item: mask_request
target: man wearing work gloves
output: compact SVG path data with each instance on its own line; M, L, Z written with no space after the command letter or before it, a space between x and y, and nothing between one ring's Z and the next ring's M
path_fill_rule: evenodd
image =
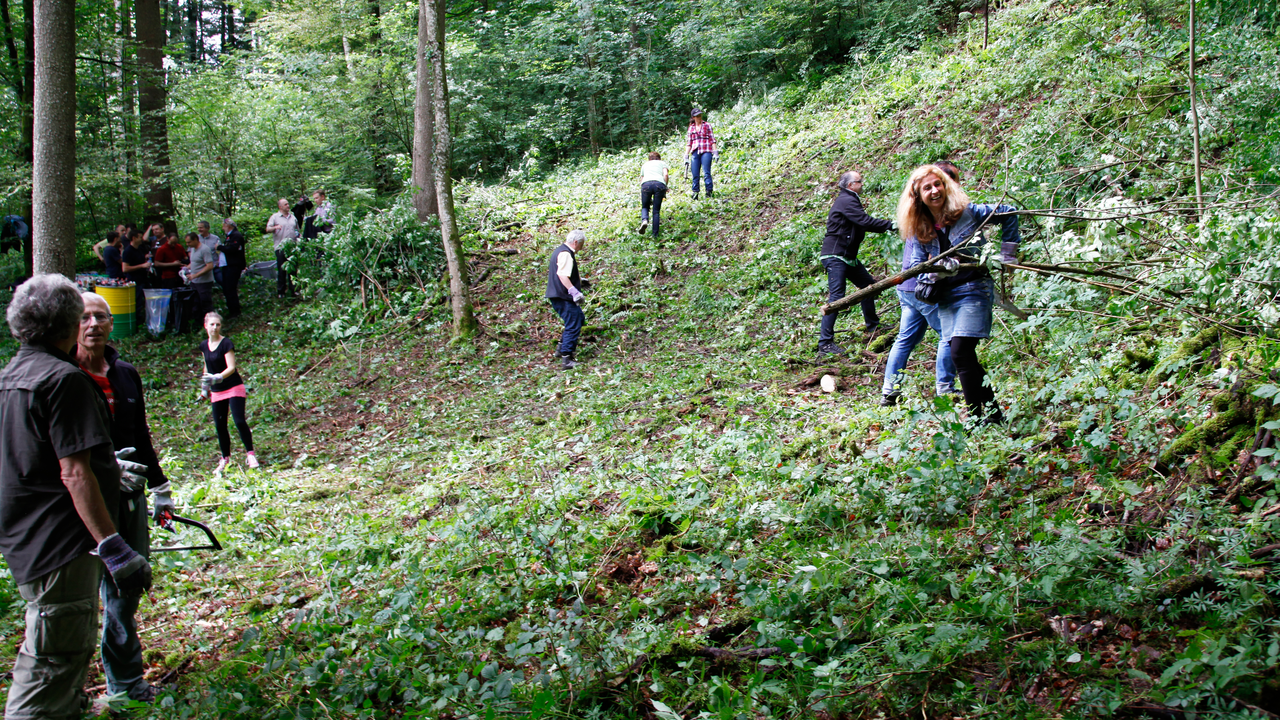
M845 297L846 281L850 277L858 288L864 288L874 283L874 279L858 259L857 255L866 232L883 233L893 229L893 221L871 217L864 211L860 197L863 181L858 171L847 171L838 179L838 193L828 214L827 229L821 249L820 260L827 274L829 303ZM822 317L818 347L819 353L842 355L846 351L834 342L835 324L839 313L831 313ZM861 301L866 333L871 333L880 325L873 297Z
M566 240L554 250L550 257L546 295L554 310L565 323L557 353L562 360L562 369L567 370L574 368L577 364L574 356L580 332L584 322L584 314L579 305L583 299L582 284L575 252L580 251L585 242L585 232L579 228L570 232Z
M174 511L170 484L160 466L147 423L141 380L138 371L106 343L114 323L105 298L93 293L83 293L84 310L80 321L76 360L103 392L112 421L112 441L122 473L117 529L131 549L149 558L149 536L144 486L151 490L154 517L158 523L164 513ZM142 647L138 636L135 616L140 596L122 595L110 576L103 576L99 592L103 603L102 660L106 673L108 694L123 694L134 700L151 703L157 690L143 679Z
M84 306L78 286L59 274L40 274L18 287L5 313L13 336L22 344L0 376L0 550L26 603L25 636L15 663L5 711L8 720L79 717L89 702L82 689L96 638L97 592L104 563L123 595L139 595L151 586L151 569L146 559L134 551L116 532L114 515L120 503L120 476L110 434L111 422L103 394L69 354L76 344ZM89 554L96 547L99 557Z

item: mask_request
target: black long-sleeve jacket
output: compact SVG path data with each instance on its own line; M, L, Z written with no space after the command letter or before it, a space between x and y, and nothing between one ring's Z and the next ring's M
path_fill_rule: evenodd
M827 232L824 238L821 251L822 256L832 255L845 257L851 260L856 258L866 232L882 233L888 231L892 226L892 220L874 218L866 213L857 194L850 190L841 187L829 212L827 220Z
M112 419L112 440L116 450L129 447L135 447L137 451L126 459L146 465L148 469L145 474L148 488L154 488L169 482L162 469L152 441L150 430L147 422L140 375L134 366L121 358L115 349L108 346L104 352L108 365L107 378L113 390L115 407ZM141 491L133 495L122 492L122 500L131 497L135 498L141 495Z

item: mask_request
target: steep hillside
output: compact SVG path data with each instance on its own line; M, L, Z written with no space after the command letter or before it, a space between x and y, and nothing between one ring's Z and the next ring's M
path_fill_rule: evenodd
M349 304L317 299L276 314L262 285L249 288L251 312L231 331L251 385L250 410L267 470L211 477L213 446L204 407L193 402L194 341L123 342L123 351L157 380L149 398L183 509L214 524L228 549L218 554L165 555L143 627L153 677L171 684L152 717L723 717L1266 717L1280 712L1275 431L1280 429L1276 197L1280 68L1275 34L1251 23L1200 27L1205 207L1194 207L1183 26L1158 3L1016 2L993 16L986 50L979 18L939 45L883 62L859 58L847 73L816 88L789 88L710 116L723 149L715 198L692 203L673 181L660 241L636 234L638 164L646 148L575 167L539 169L535 156L503 185L460 187L483 336L450 346L438 290L405 268L399 287L364 287ZM1010 423L976 428L945 397L933 397L931 335L916 352L903 405L876 406L889 335L845 331L848 358L820 360L813 352L825 282L816 258L838 172L862 169L871 213L888 217L910 168L945 155L961 164L972 197L1046 211L1024 217L1024 260L1121 274L1126 279L1016 274L1013 299L1030 318L998 313L994 337L980 349ZM570 227L588 230L583 262L593 280L581 368L562 374L551 361L559 326L542 300L546 255ZM898 239L880 236L865 250L877 275L897 266ZM682 135L659 149L678 171ZM814 387L823 372L841 377L836 394ZM896 319L894 298L883 296L881 315ZM5 614L12 649L18 612Z

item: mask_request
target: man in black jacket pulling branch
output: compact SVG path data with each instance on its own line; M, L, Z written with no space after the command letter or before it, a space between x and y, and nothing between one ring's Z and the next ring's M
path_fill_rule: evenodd
M583 299L584 284L580 277L576 254L585 244L585 232L579 228L570 232L566 240L554 250L550 257L547 284L545 295L565 325L557 352L562 361L562 369L567 370L576 367L575 350L585 317L580 305Z
M876 281L856 257L866 232L883 233L893 229L893 221L871 217L864 211L859 194L864 180L858 171L848 171L841 175L838 182L839 189L828 216L826 234L823 241L820 258L828 279L829 302L833 302L845 296L847 279L852 279L857 288L865 288ZM832 313L822 318L818 347L820 353L843 355L845 350L833 342L837 313ZM867 332L872 332L880 325L873 297L862 301L861 305Z

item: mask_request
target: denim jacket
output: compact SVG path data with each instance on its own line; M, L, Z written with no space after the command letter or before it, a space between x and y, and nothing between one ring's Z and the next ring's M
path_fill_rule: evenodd
M991 217L988 226L998 224L1002 228L1001 251L1003 256L1015 256L1020 239L1018 215L1006 214L992 218L992 214L1014 212L1017 208L1008 205L970 203L963 213L948 229L949 242L954 246L967 240L982 226L983 230L976 240L968 243L957 254L962 262L973 262L980 258L987 240L987 233L983 223ZM902 270L906 270L940 253L939 242L936 236L931 242L921 243L914 237L909 237L904 244ZM963 271L956 277L955 287L988 277L989 273L983 268ZM900 288L906 292L915 291L916 279L912 278L903 282Z

